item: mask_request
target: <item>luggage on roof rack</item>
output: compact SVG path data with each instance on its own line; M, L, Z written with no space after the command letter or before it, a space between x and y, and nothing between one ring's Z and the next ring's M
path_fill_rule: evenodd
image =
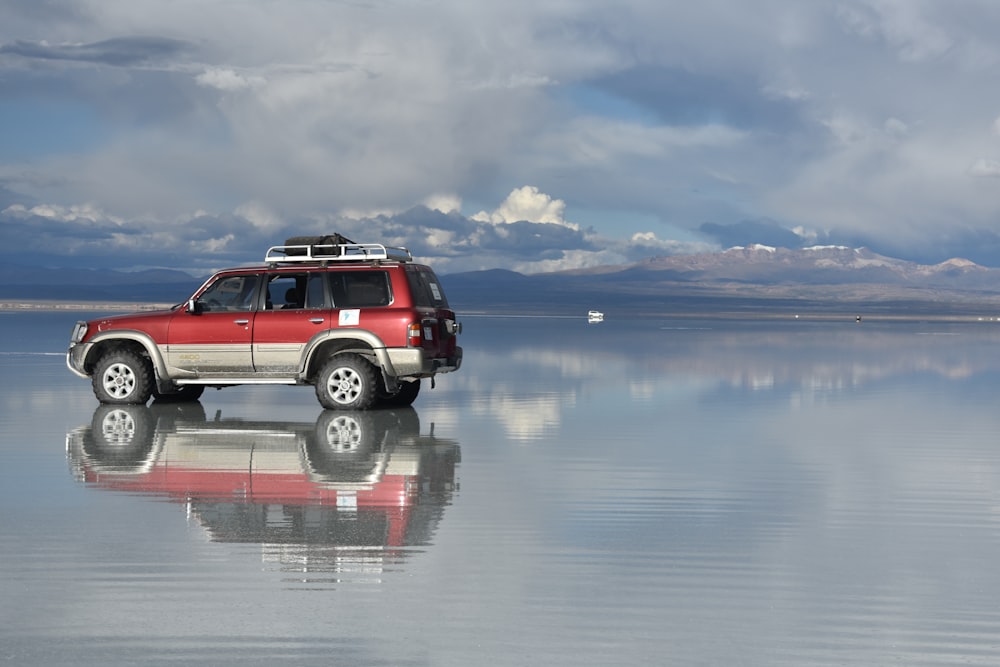
M293 237L286 239L284 246L289 249L288 255L303 255L308 254L303 247L313 247L317 250L312 254L340 254L339 250L340 246L347 244L354 244L354 242L338 233L329 235Z
M271 247L266 251L265 263L336 262L387 260L406 262L412 261L412 256L405 247L391 247L380 244L361 244L353 242L339 234L334 235L303 237L293 237L286 240L285 245Z

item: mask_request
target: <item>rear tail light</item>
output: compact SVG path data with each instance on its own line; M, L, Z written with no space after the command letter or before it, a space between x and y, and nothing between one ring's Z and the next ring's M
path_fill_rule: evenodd
M408 345L411 347L420 347L422 343L422 326L420 322L411 322L408 326Z

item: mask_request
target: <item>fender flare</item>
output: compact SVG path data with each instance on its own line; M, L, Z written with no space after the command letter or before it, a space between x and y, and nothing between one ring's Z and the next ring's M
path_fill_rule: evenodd
M155 378L157 384L168 378L167 368L159 347L155 341L146 333L134 330L123 330L119 329L98 333L87 342L91 345L84 363L89 366L96 350L105 344L120 340L127 340L137 343L142 346L150 360L154 370Z
M368 349L346 348L337 353L354 352L374 356L374 360L383 376L395 377L395 370L384 342L379 337L364 329L331 329L317 334L309 343L304 350L300 364L300 375L303 379L308 376L310 367L315 361L317 353L325 343L340 340L359 340L367 345Z

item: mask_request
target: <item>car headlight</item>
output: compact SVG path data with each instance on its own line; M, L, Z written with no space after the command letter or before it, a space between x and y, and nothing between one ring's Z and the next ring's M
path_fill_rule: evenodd
M78 343L82 341L88 330L88 324L84 321L78 321L74 326L71 337L71 343Z

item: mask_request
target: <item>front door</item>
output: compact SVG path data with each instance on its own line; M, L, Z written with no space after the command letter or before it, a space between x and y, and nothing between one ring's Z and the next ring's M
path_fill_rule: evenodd
M260 274L245 274L220 277L197 298L195 312L189 312L187 306L180 307L168 326L167 364L180 371L179 377L222 377L253 372L251 348L255 299Z

